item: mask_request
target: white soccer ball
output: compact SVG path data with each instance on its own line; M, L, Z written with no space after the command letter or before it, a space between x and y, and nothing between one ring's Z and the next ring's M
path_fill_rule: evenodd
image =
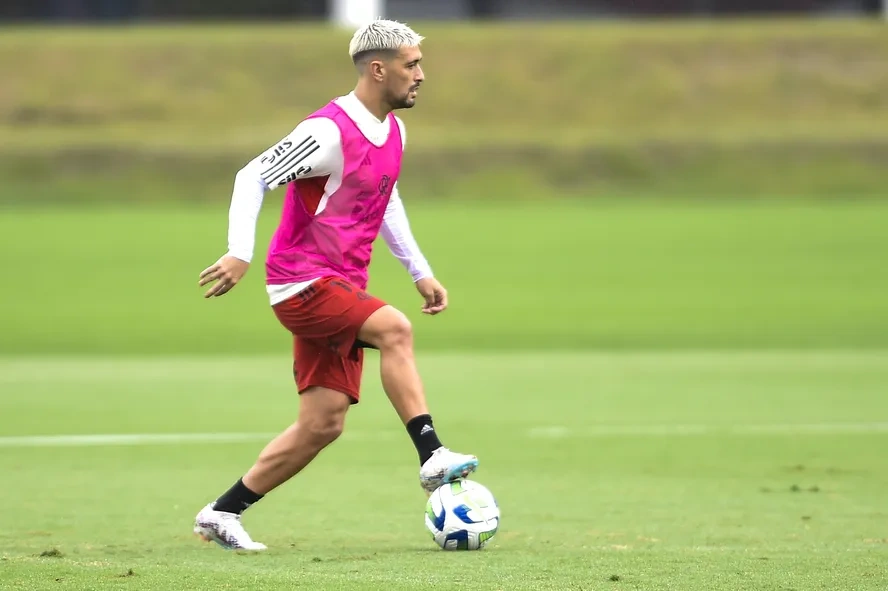
M483 548L495 535L499 525L500 511L496 501L491 492L484 486L474 481L464 479L442 485L431 494L426 505L425 523L437 544L444 550L477 550Z

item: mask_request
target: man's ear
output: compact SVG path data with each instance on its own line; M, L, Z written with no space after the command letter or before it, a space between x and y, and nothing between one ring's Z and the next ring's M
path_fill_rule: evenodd
M378 82L381 82L384 78L386 65L382 59L375 59L370 62L369 67L369 73L372 78Z

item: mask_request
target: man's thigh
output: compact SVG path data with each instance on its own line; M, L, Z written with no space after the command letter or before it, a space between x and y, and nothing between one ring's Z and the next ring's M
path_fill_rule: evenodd
M368 345L357 340L357 335L369 316L387 304L346 281L338 278L325 278L317 281L298 294L274 306L274 311L279 320L294 336L294 371L300 392L313 385L326 387L343 391L356 401L358 396L363 357L362 348Z
M363 363L363 350L356 348L353 355L344 357L318 342L294 337L294 356L293 369L297 390L300 394L313 387L322 387L340 392L348 396L353 404L359 402Z
M302 339L321 343L343 356L353 356L358 333L365 322L373 313L386 305L383 301L339 278L325 278L317 281L301 292L283 302L276 304L273 309L281 324L289 330L293 335Z

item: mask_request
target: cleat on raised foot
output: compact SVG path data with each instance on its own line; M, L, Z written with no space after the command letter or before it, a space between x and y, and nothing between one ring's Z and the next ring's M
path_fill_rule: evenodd
M194 533L205 541L211 541L228 550L247 551L263 551L268 548L263 544L253 541L242 525L240 515L232 513L214 510L214 503L210 503L199 512L195 519Z
M429 495L442 485L456 480L463 479L476 470L479 462L476 456L457 453L443 447L435 450L430 458L420 467L420 484Z

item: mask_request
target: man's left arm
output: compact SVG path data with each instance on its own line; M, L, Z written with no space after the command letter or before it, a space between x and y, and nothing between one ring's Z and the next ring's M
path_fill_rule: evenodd
M396 182L387 206L380 232L390 251L401 263L410 274L415 282L428 277L433 277L432 269L422 252L412 232L403 203L400 197Z
M418 290L425 300L422 312L430 314L437 314L447 308L447 292L434 277L431 267L419 247L411 229L404 206L399 194L397 183L395 183L385 214L380 233L392 254L396 257L410 274L414 281Z
M396 181L389 200L381 229L381 235L392 253L410 273L419 292L424 299L423 313L434 315L447 308L447 291L434 277L430 265L422 253L412 233ZM406 129L402 120L395 116L402 142L402 149L406 149Z

